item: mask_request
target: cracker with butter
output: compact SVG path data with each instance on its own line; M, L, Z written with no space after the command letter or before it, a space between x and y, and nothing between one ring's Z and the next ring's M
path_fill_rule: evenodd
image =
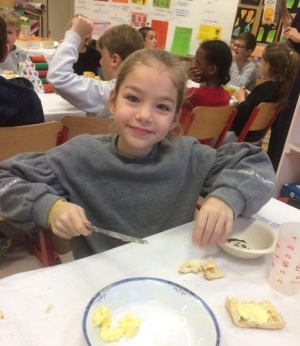
M202 271L202 267L200 262L197 260L190 260L183 262L179 268L178 271L180 273L186 274L187 273L195 273L195 274L201 271Z
M205 279L210 280L212 280L224 277L225 275L223 271L218 267L214 259L210 257L207 261L202 264L203 274L204 272Z
M283 329L286 323L283 318L276 309L274 305L270 302L265 300L260 302L254 301L245 301L234 298L226 297L225 303L228 310L234 322L238 327L247 328L270 329Z

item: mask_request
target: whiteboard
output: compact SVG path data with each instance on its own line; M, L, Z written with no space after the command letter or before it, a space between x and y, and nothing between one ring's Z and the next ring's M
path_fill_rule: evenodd
M138 29L143 26L149 26L153 27L156 33L158 42L158 47L180 55L194 55L201 41L208 39L221 39L228 43L230 42L233 27L239 0L75 0L74 8L75 14L80 13L86 16L94 22L93 39L97 39L106 30L113 26L121 24L128 24Z

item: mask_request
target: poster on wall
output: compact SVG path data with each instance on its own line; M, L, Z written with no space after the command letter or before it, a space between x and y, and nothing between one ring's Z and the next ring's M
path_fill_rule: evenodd
M92 38L97 40L106 30L113 26L121 24L127 24L137 29L142 27L149 26L153 28L156 34L158 43L158 48L173 52L182 55L194 55L202 40L207 39L220 39L229 43L231 38L232 31L239 0L75 0L74 7L74 13L81 13L89 18L95 23Z
M251 32L252 30L253 24L255 20L256 10L254 9L245 8L239 7L237 11L236 17L232 33L232 37L236 37L240 34L244 32Z
M286 6L290 13L296 13L298 8L300 8L300 0L287 0L286 2Z
M253 6L259 6L261 0L240 0L241 5L242 4L245 4Z
M269 24L265 22L263 22L263 12L261 15L260 23L257 34L256 39L257 43L264 43L266 44L271 43L277 41L280 37L281 29L281 25L276 24L278 23L273 23Z

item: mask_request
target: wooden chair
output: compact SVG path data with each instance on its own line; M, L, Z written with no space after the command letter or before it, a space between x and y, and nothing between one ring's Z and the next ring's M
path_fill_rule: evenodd
M271 103L263 102L256 106L253 110L241 133L240 134L237 139L237 142L242 142L245 138L249 131L256 131L263 130L262 136L257 145L261 146L263 140L279 113L282 108L276 103Z
M73 115L67 115L62 117L61 121L65 128L66 132L66 136L65 141L79 135L86 134L96 135L97 134L107 134L112 133L111 126L113 122L112 118L85 117Z
M4 160L21 153L37 151L43 152L56 146L60 142L60 138L62 134L63 126L60 121L53 121L39 124L18 126L14 127L0 127L0 145L1 149L0 154L0 161ZM38 239L32 238L26 235L24 240L13 239L12 244L16 246L23 246L36 255L37 258L41 261L44 266L51 266L61 261L60 260L58 255L54 250L51 231L47 229L38 232ZM18 231L0 216L1 227L8 232L16 233Z
M200 142L204 144L211 145L211 139L216 138L216 142L212 146L217 149L222 143L227 132L236 114L236 108L232 105L228 106L220 107L208 107L198 106L193 109L194 118L188 131L186 136L196 137Z

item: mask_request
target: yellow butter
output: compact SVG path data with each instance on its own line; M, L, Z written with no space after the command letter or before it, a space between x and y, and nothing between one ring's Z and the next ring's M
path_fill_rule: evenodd
M96 309L93 317L94 321L93 325L96 326L101 326L105 325L110 326L111 322L111 312L108 308L107 306L101 306L101 307Z
M269 317L268 311L261 305L253 303L247 303L239 302L237 307L239 315L243 318L250 322L265 323L269 322L268 321Z

